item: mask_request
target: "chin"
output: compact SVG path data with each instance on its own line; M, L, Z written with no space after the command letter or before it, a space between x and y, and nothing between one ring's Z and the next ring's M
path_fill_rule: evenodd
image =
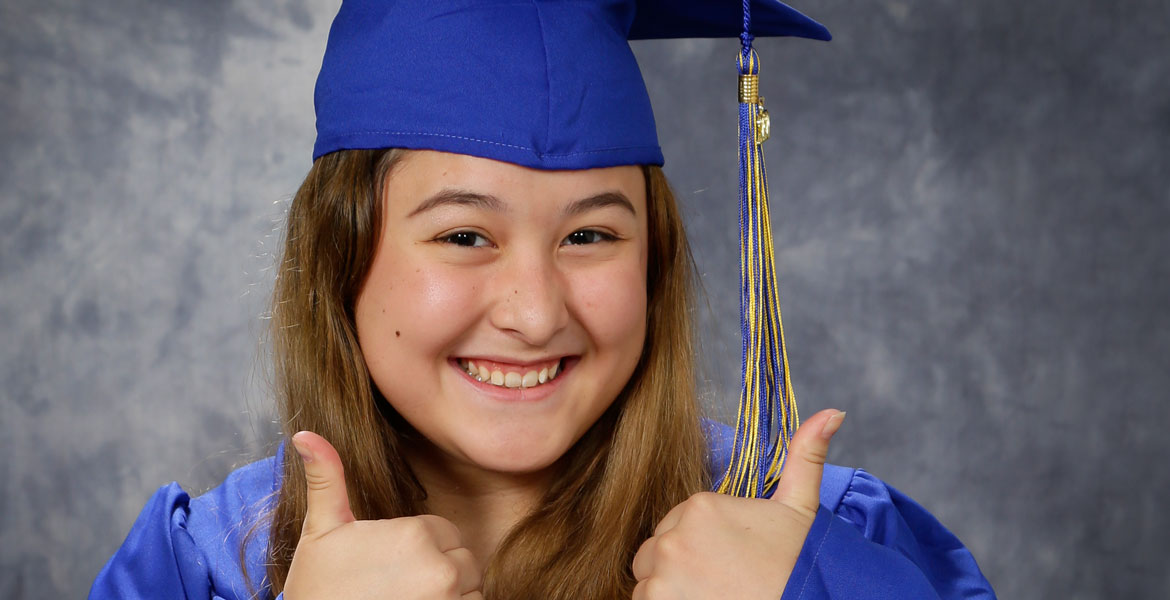
M519 475L540 472L550 467L566 453L573 444L559 443L547 435L540 433L494 432L485 437L481 435L469 440L470 444L461 444L458 453L468 462L486 471Z

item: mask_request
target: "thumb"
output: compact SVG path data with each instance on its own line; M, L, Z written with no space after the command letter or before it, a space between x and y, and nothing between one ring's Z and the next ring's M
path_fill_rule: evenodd
M832 408L819 412L799 427L790 444L780 481L772 498L811 516L815 516L819 506L820 490L824 464L827 457L830 440L842 424L846 413Z
M324 535L343 524L355 521L349 502L343 468L339 455L330 443L322 437L309 431L301 431L293 436L291 440L304 465L307 488L307 508L301 537L319 537Z

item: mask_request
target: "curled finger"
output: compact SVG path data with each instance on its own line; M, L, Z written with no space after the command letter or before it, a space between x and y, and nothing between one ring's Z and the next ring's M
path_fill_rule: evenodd
M444 555L455 565L457 576L456 588L457 592L465 596L471 593L479 593L482 587L483 579L483 573L477 560L470 550L461 547L445 551Z
M443 552L462 547L462 536L457 527L447 519L435 515L424 514L413 517L423 526L435 543L439 550Z
M642 581L648 578L652 575L654 567L654 554L658 539L656 535L643 542L636 554L632 564L632 571L637 581Z

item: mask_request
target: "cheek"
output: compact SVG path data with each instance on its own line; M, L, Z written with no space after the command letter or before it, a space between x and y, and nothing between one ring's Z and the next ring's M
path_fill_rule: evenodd
M470 321L474 320L474 302L481 286L447 269L437 268L433 265L424 268L412 263L409 256L402 256L397 260L388 256L374 265L358 299L355 315L359 339L367 364L377 381L391 371L401 373L409 365L417 365L445 358L443 351L457 335L465 331Z
M619 350L623 355L632 354L635 358L640 354L645 334L647 299L645 289L645 269L636 263L632 262L578 275L570 280L570 296L576 306L575 312L585 328L599 345L605 345L610 350Z

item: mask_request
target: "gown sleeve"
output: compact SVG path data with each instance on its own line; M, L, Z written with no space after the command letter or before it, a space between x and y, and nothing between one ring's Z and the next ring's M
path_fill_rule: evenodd
M267 527L252 527L262 521L278 488L278 467L284 449L281 445L275 458L268 458L236 470L221 485L193 499L176 483L168 484L157 491L145 505L122 545L98 574L88 596L90 600L122 599L129 600L165 598L169 600L241 600L265 597L264 558L267 545ZM244 557L240 551L247 540Z
M172 483L161 488L151 497L137 519L123 544L99 573L89 594L89 600L162 598L207 599L212 598L206 558L196 545L187 528L190 498L177 484Z
M782 600L902 599L994 599L995 595L971 554L959 540L921 506L897 490L865 471L826 465L819 510L782 596Z

